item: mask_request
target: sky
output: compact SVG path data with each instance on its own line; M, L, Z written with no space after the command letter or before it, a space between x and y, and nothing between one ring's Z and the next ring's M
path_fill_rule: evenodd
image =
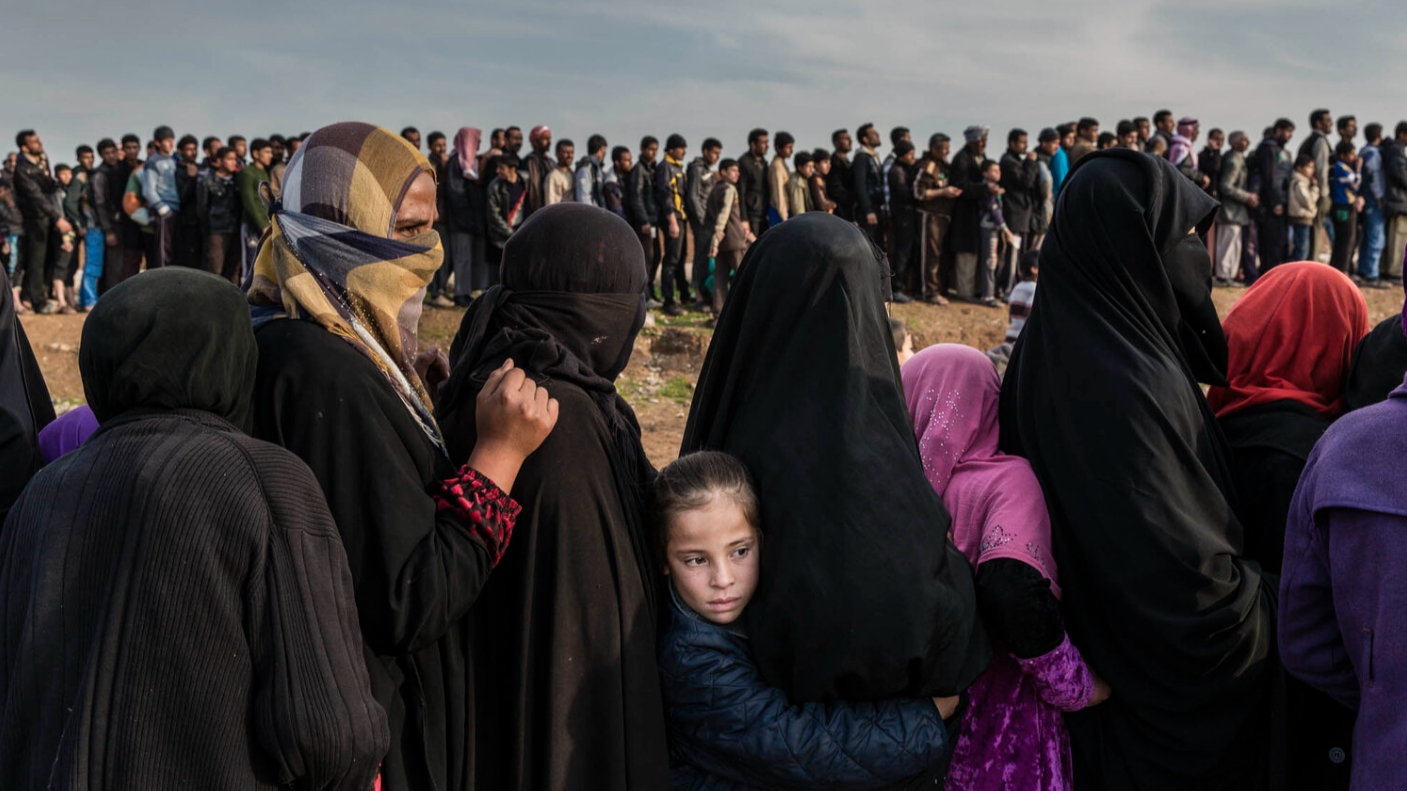
M885 135L895 125L910 126L919 145L933 131L958 136L970 123L990 126L997 141L1013 126L1036 131L1088 114L1112 131L1115 121L1165 108L1201 119L1204 126L1257 133L1282 115L1294 120L1302 137L1317 106L1391 126L1407 117L1407 87L1400 58L1407 49L1407 3L1402 0L1219 0L1087 0L1079 3L1033 0L801 0L674 2L667 0L610 0L378 3L355 0L200 2L134 0L118 3L0 0L5 44L0 49L0 115L7 145L19 128L37 128L54 161L70 161L76 145L132 131L146 139L159 123L200 136L295 134L338 120L364 120L396 129L412 124L422 131L546 124L582 149L590 133L634 148L643 134L682 133L694 151L707 135L723 140L725 156L741 154L750 127L791 131L800 150L829 145L831 130L873 121Z

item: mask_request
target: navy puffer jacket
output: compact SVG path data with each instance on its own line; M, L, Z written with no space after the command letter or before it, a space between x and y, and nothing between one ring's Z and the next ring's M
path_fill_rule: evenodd
M742 791L746 789L875 789L941 787L960 717L953 717L951 735L930 699L898 699L874 702L791 703L780 689L767 685L753 661L746 637L703 619L673 597L670 622L659 638L659 666L668 721L672 783L675 790Z

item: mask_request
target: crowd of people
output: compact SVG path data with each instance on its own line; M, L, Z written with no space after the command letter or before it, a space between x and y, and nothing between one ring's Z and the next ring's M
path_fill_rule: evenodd
M451 140L436 130L424 140L437 177L437 228L445 242L445 263L425 295L432 307L463 307L495 282L504 244L536 210L563 201L609 208L633 226L647 255L649 306L677 316L688 308L716 314L748 246L765 230L799 214L824 211L856 223L888 254L896 303L918 298L942 306L952 297L996 307L1021 281L1021 253L1040 248L1069 167L1091 151L1119 147L1159 155L1222 204L1208 240L1218 287L1244 286L1285 260L1325 260L1367 288L1401 284L1407 221L1407 122L1399 122L1388 139L1381 123L1365 124L1360 148L1358 120L1319 109L1309 116L1311 131L1294 156L1286 149L1296 125L1284 117L1265 129L1255 150L1247 132L1211 129L1199 153L1200 122L1165 111L1117 123L1115 132L1102 132L1096 118L1041 129L1033 143L1025 129L1010 129L1001 155L988 157L988 128L967 127L956 154L948 134L934 133L920 153L905 126L889 131L889 152L881 158L882 138L873 123L832 133L830 149L799 150L791 133L752 129L743 154L725 160L721 141L707 137L687 164L690 146L678 133L660 139L645 135L636 152L591 134L583 150L543 125L525 133L518 126L492 130L484 149L481 130L465 126ZM288 161L307 135L195 139L162 126L145 146L135 134L76 150L76 164L52 166L34 130L22 130L0 176L0 238L23 310L47 313L89 309L103 291L142 269L177 264L203 268L247 286L271 206L280 195ZM409 126L400 135L420 150L421 132Z
M1407 502L1390 461L1407 451L1407 309L1371 330L1360 285L1322 260L1286 262L1240 257L1248 290L1222 322L1212 301L1214 254L1229 235L1207 156L1190 165L1196 122L1164 130L1142 139L1134 121L1103 151L1092 119L1042 135L1035 153L1016 129L1000 162L985 159L986 129L970 128L951 163L941 134L920 163L901 129L884 161L873 125L837 137L831 156L794 154L794 139L755 130L738 162L709 140L693 162L676 134L652 171L598 137L572 172L573 145L532 129L533 156L516 160L517 129L480 157L476 129L428 141L363 123L337 123L297 139L285 164L257 140L252 164L218 146L213 174L264 209L257 235L242 214L233 266L184 234L181 188L217 189L164 127L146 164L125 168L143 198L142 245L90 310L78 356L87 405L57 418L18 315L25 302L44 313L68 283L30 290L28 276L77 230L54 204L24 216L23 290L0 289L0 775L17 787L504 789L968 788L973 789L1378 789L1407 773L1398 739L1407 613L1394 564ZM716 320L677 461L656 472L632 409L615 388L654 299L679 310L709 293ZM909 290L928 299L1011 300L1009 342L989 353L945 343L918 350L887 312ZM417 330L425 304L470 299L449 354L420 347ZM28 132L15 178L21 205L48 188L43 146ZM1308 227L1334 250L1357 228L1333 212L1368 200L1354 191ZM485 199L479 235L441 214L459 191ZM1369 159L1340 155L1335 170L1364 179ZM1291 243L1288 208L1270 227Z

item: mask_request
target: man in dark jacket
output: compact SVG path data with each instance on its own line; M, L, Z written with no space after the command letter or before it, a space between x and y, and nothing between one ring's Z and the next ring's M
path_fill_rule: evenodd
M45 314L58 312L58 306L49 302L45 268L50 251L50 233L72 233L72 227L62 214L61 206L53 199L58 186L52 175L42 143L34 130L22 130L15 138L20 153L16 163L13 184L17 205L22 218L24 236L19 265L25 269L21 295L34 311Z
M120 268L122 264L120 249L120 222L123 216L119 205L111 204L111 183L116 177L116 169L121 155L114 140L105 138L98 143L97 152L101 160L90 176L88 187L88 203L98 233L89 232L90 240L80 309L90 308L102 292L102 279L109 267ZM94 271L88 271L87 266L95 262L98 266Z
M692 304L687 275L684 266L686 213L685 209L686 177L683 160L686 153L686 140L679 134L670 134L666 141L665 158L656 170L655 197L661 230L665 237L665 251L661 266L661 293L664 301L663 310L667 315L677 316L683 313L682 305ZM679 302L675 302L674 292L677 285Z
M981 236L980 209L990 193L1000 194L1001 188L997 185L989 185L983 178L988 129L980 126L970 126L964 132L965 146L954 156L950 170L950 185L962 191L954 202L953 215L949 228L950 249L955 258L954 286L959 297L975 300L977 293L977 262Z
M1381 151L1384 180L1384 195L1382 206L1385 216L1386 240L1379 268L1380 278L1401 285L1403 276L1404 249L1407 249L1407 121L1397 123L1393 138L1384 140L1380 147Z
M655 200L655 184L656 160L659 144L657 138L647 135L641 139L639 158L631 170L623 189L623 200L627 221L635 230L646 256L648 280L648 298L653 308L661 305L655 284L655 280L664 252L664 238L657 230L658 210Z
M1218 197L1223 161L1223 146L1225 142L1224 130L1218 128L1214 128L1208 133L1207 144L1198 156L1197 169L1210 180L1205 189L1213 197Z
M916 156L913 144L907 140L900 140L893 148L894 160L886 177L890 196L890 214L892 226L891 262L892 280L892 301L901 304L913 301L907 292L914 289L912 283L919 231L917 208L914 191L914 183L917 173ZM921 293L921 284L915 293Z
M240 235L242 216L240 196L236 181L237 157L233 149L221 146L212 157L214 169L198 182L195 202L205 254L203 263L206 270L239 286L241 256Z
M769 189L767 181L767 165L766 156L769 145L769 136L766 129L757 128L750 131L748 137L749 151L739 159L740 177L738 185L739 196L742 203L742 213L754 234L761 234L766 227L766 214L769 203Z
M872 123L866 123L857 129L856 136L862 149L855 155L852 171L852 187L856 202L856 221L877 245L883 246L883 220L884 192L881 174L881 163L877 153L881 140L879 133Z
M715 138L707 138L704 142L700 155L691 161L687 170L687 190L685 196L685 208L694 244L694 255L692 263L691 284L702 307L711 307L711 303L706 303L704 283L708 273L707 245L701 242L703 238L703 224L708 198L712 188L714 176L712 169L721 157L722 143Z
M1258 193L1260 206L1256 216L1257 238L1261 263L1261 274L1284 262L1288 253L1287 228L1287 185L1294 161L1284 147L1292 137L1296 127L1290 120L1282 118L1276 121L1270 136L1263 139L1256 150L1250 178L1256 183L1252 189Z
M177 142L176 183L179 200L179 220L174 241L174 262L178 265L194 268L202 268L204 263L202 251L203 235L201 231L197 203L197 183L199 179L198 142L194 136L187 134Z
M1017 127L1009 132L1007 149L1000 160L1001 186L1005 191L1002 204L1004 218L1009 230L1018 240L1017 244L1008 245L1006 259L996 282L1002 291L1009 291L1019 279L1017 263L1021 254L1031 247L1032 220L1040 171L1036 152L1028 150L1028 133Z
M948 161L951 140L946 134L936 133L929 138L928 150L919 165L915 191L921 225L920 253L924 284L924 299L931 304L948 305L945 293L952 280L950 257L946 253L946 238L951 221L957 190L949 184L950 168Z
M527 156L524 162L526 197L523 209L525 218L545 205L544 192L544 185L547 178L556 168L556 162L551 152L552 136L550 128L545 125L539 125L532 128L529 134L529 141L533 150Z
M845 128L833 131L832 140L834 151L831 156L830 172L826 177L826 190L828 198L836 203L834 214L846 220L854 221L853 175L849 157L852 147L852 139L850 134Z
M137 135L128 133L121 138L122 158L115 167L115 177L109 181L109 203L116 211L119 217L120 254L105 262L103 276L100 282L100 293L137 274L140 270L147 243L146 236L139 225L121 209L127 184L132 174L141 170L145 163L140 157L142 150L141 140Z

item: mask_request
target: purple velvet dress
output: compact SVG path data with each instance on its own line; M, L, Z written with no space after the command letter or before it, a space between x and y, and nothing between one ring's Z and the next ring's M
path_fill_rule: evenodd
M1086 708L1095 691L1094 676L1067 637L1058 648L1042 656L1021 661L1008 653L997 653L987 671L968 689L970 704L946 783L948 791L1063 791L1073 788L1070 746L1062 712Z

